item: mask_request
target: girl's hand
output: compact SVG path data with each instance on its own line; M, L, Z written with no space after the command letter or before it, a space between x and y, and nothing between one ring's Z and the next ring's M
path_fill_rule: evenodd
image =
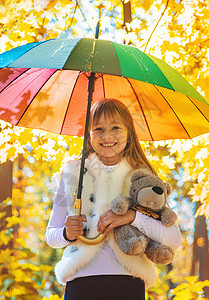
M77 238L77 236L83 235L83 222L86 222L87 220L85 215L78 216L76 215L74 216L67 216L64 224L66 228L66 233L67 237L69 240L73 240Z
M112 210L109 210L102 215L101 215L97 225L97 228L98 232L103 233L106 235L114 228L122 225L129 224L133 222L135 218L136 212L132 210L128 210L126 214L122 215L119 216L112 212Z

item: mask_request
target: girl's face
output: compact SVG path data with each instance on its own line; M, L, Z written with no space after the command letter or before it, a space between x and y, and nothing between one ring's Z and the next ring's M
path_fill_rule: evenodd
M122 122L119 116L117 116L114 118L108 117L104 117L104 113L99 120L97 124L93 124L93 125L90 131L90 139L91 145L94 150L97 154L100 160L106 165L114 165L121 161L127 142L127 134L128 132L126 126Z

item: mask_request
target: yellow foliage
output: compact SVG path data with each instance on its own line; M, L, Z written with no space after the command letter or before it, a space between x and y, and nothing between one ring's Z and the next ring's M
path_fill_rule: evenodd
M196 213L196 216L205 215L208 220L209 218L209 198L207 197L206 201L199 207Z
M11 158L14 159L17 155L17 151L15 147L14 146L10 146L12 147L9 147L7 151L6 150L7 155L11 160Z
M141 1L137 0L133 0L133 7L136 6L136 7L140 6L146 10L150 9L150 8L153 4L154 0L143 0Z
M53 266L45 265L40 265L39 268L47 273L48 273L54 269L54 267Z
M4 249L6 250L1 250L0 261L1 264L6 263L10 258L12 254L12 250L10 249Z
M5 212L0 212L0 218L2 218L7 214Z
M25 22L21 22L21 24L19 25L19 29L20 31L31 32L29 31L33 30L33 26L32 25Z
M45 279L43 279L43 272L50 272L52 268L51 266L46 266L44 265L38 266L28 260L35 256L30 250L26 248L24 240L25 239L17 238L15 240L13 235L7 233L10 228L6 228L5 230L0 232L0 240L6 244L12 241L15 246L10 249L0 250L0 284L1 296L6 297L3 299L10 299L11 296L17 299L28 299L24 297L28 297L35 300L41 299L36 295L38 294L37 290L40 288L44 288L46 283ZM35 282L41 281L39 285ZM4 267L4 273L2 271ZM11 219L7 219L10 221Z
M23 269L16 269L14 273L14 275L15 281L20 282L30 282L31 280L32 279L28 278L26 271L25 273Z
M0 245L7 245L11 239L11 236L13 236L12 234L8 235L8 231L7 230L3 230L1 231L0 232Z
M21 238L19 237L15 239L15 242L18 243L19 246L26 247L25 240L25 238ZM23 219L22 218L22 220L23 220Z
M24 263L21 267L23 270L28 269L35 271L39 271L40 269L41 268L37 266L30 263Z
M24 295L27 295L27 291L28 292L26 287L24 286L16 286L18 287L14 287L11 292L10 295L12 295L12 297L16 297Z
M7 217L6 220L8 222L7 226L9 227L13 227L15 225L20 224L24 222L25 221L16 216L11 216L13 217Z
M172 293L174 296L173 300L192 300L199 299L199 295L203 295L203 288L205 287L209 287L209 280L202 281L198 281L198 280L197 276L189 276L185 278L186 282L183 283L173 289Z
M60 297L57 295L51 295L49 298L43 297L42 300L63 300L64 298L64 296Z

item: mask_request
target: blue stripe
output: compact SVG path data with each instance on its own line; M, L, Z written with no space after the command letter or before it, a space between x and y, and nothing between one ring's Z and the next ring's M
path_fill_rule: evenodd
M58 69L62 69L68 57L73 49L80 39L67 39L69 40L59 38L58 39L48 40L42 43L39 43L36 47L32 48L27 52L21 56L15 61L11 63L8 67L15 68L45 68Z
M0 68L8 67L8 65L9 65L20 57L28 51L36 46L41 43L44 43L42 42L34 42L36 43L31 43L21 46L18 47L5 52L1 54L0 55Z

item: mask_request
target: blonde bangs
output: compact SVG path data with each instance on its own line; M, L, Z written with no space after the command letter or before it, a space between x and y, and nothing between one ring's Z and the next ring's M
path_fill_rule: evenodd
M127 122L128 122L130 118L127 118L127 110L126 106L122 104L122 103L115 99L104 99L104 100L96 102L93 106L91 110L90 125L91 128L94 125L98 124L99 121L102 115L104 115L104 118L109 118L113 119L117 117L118 115L121 119L122 123L124 123L127 127Z

